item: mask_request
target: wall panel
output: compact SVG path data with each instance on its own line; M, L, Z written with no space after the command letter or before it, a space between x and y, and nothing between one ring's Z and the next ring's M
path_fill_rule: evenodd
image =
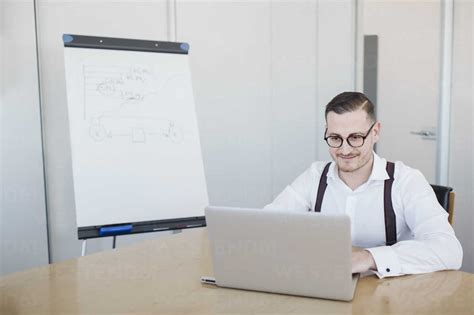
M474 223L474 205L473 201L474 187L474 167L473 163L474 131L473 127L474 115L473 107L474 101L474 82L473 78L474 68L474 3L467 1L455 1L454 21L452 85L451 144L449 176L449 185L453 187L456 193L454 217L454 227L457 235L463 245L464 255L462 270L474 273L474 247L473 243L474 237L473 227Z
M218 205L260 207L267 203L272 197L271 184L271 168L272 164L271 147L271 49L270 34L271 30L270 1L177 1L177 40L189 42L192 75L209 195L211 204Z
M317 103L317 73L318 69L317 60L317 50L319 46L316 41L318 15L316 1L273 1L271 8L271 102L272 186L273 197L277 195L316 159L317 145L316 137L318 130L325 127L319 124L317 119L318 109L325 105Z
M0 67L1 71L0 100L1 137L0 144L0 186L1 190L0 225L0 275L23 270L48 263L48 255L43 165L37 66L33 1L0 1Z

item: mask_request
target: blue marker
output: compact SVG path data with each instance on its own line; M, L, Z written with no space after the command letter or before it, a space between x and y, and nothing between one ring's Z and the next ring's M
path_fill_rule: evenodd
M189 51L189 44L187 43L182 43L180 46L181 49L187 52Z
M129 224L125 225L117 226L101 227L99 231L99 236L113 236L121 234L126 234L131 232L133 227L132 224Z
M73 36L67 34L63 34L63 41L64 43L68 43L72 42L74 38L73 37Z

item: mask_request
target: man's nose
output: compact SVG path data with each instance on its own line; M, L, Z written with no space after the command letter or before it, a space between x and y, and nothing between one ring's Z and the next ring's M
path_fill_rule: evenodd
M341 147L340 148L340 152L343 154L348 154L352 151L352 147L348 144L347 139L344 139Z

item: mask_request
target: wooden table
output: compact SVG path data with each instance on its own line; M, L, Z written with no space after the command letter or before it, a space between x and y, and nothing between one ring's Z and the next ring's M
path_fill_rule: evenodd
M363 278L359 281L353 301L351 303L204 286L199 282L201 275L213 275L206 229L193 229L151 241L147 241L128 247L99 253L7 276L0 279L0 314L175 314L382 314L474 314L474 275L457 271L446 271L423 275L398 277L380 280L374 276Z

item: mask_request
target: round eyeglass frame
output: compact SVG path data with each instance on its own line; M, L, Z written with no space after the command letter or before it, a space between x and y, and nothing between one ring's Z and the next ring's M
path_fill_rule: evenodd
M324 139L330 148L339 148L343 146L344 140L348 143L348 145L354 148L358 148L363 146L365 144L365 140L368 136L373 128L375 126L376 122L374 122L369 129L365 135L365 136L358 135L356 134L351 134L347 136L349 137L344 138L340 136L326 136L327 131L327 127L324 135ZM352 145L349 139L351 137L355 135L360 136L362 139L362 144L357 146ZM330 138L339 138L340 140L340 145L338 146L334 146L330 145L328 139Z

